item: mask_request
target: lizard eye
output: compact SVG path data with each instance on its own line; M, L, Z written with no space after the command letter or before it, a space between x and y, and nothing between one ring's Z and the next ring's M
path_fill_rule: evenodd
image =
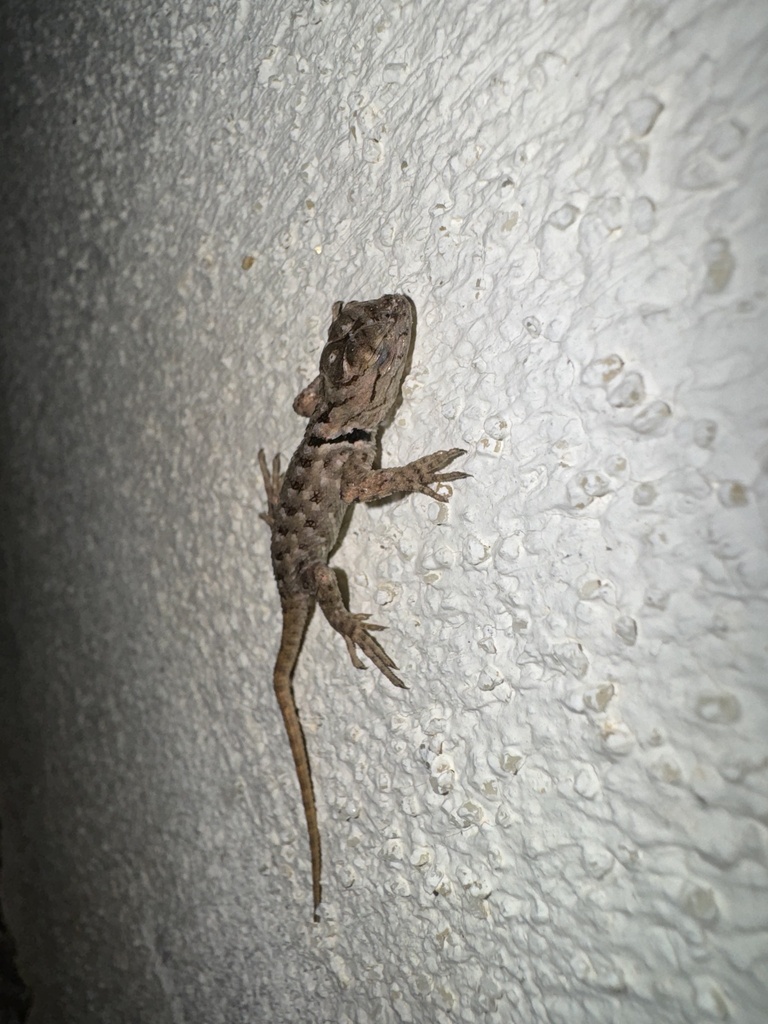
M338 383L344 371L343 367L344 361L344 339L328 343L322 353L320 363L320 367L321 373L326 375L333 381Z

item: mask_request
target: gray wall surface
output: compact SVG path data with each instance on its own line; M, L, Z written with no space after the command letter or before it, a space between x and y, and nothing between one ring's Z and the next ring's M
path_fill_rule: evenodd
M768 9L759 0L561 3L233 2L162 4L11 1L3 16L2 400L3 670L0 721L4 913L17 943L19 969L35 995L31 1024L234 1022L632 1024L764 1020L768 913L764 608L768 582L765 535L768 247L765 200ZM356 510L334 563L347 572L351 609L370 612L409 689L397 691L373 669L355 671L339 638L315 615L294 683L312 765L324 852L321 923L312 925L308 847L298 789L270 679L280 628L257 452L291 454L304 428L290 404L315 373L333 302L405 290L419 310L413 362L399 410L383 437L382 464L396 467L442 446L468 449L449 506L418 496Z

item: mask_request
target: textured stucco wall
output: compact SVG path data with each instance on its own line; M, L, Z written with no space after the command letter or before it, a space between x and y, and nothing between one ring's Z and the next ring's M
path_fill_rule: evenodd
M4 904L36 1002L32 1022L412 1022L630 1024L762 1020L768 995L767 732L765 643L766 351L768 252L765 199L768 10L762 0L564 3L232 3L159 6L71 1L55 15L39 0L6 7L6 184L2 253L6 463L2 482L8 606L2 712ZM398 693L373 671L354 672L339 638L316 616L295 683L313 764L324 848L323 923L310 924L309 859L296 781L269 681L279 628L256 450L291 452L303 428L290 403L313 373L333 302L397 289L409 292L419 309L419 330L403 404L384 440L384 464L399 464L442 445L468 447L467 471L446 510L423 497L357 511L336 563L348 571L352 608L372 612L411 689Z

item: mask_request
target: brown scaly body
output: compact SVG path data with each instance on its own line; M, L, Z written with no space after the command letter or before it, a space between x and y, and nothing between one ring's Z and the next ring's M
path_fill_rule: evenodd
M263 450L258 453L268 499L268 511L263 517L272 529L272 562L283 613L283 632L274 670L274 688L290 742L306 818L311 853L314 921L321 898L321 856L319 830L306 745L293 697L292 678L309 617L317 601L330 625L344 637L353 666L363 668L357 648L396 686L405 686L395 673L396 665L371 634L383 627L367 621L367 614L352 613L345 607L335 573L328 567L328 557L335 544L348 508L354 502L376 500L393 494L424 493L442 502L449 499L431 486L468 476L460 472L439 472L465 451L458 448L433 453L397 469L373 469L379 433L397 404L413 335L413 305L405 295L385 295L376 300L334 303L328 338L321 355L319 375L294 400L294 411L310 419L306 431L283 476L276 456L270 471Z

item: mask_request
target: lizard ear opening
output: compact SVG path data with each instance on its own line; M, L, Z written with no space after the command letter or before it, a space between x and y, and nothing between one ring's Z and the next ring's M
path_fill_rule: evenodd
M298 394L293 403L293 409L297 414L308 418L312 416L320 404L322 395L322 379L319 375L305 388Z

